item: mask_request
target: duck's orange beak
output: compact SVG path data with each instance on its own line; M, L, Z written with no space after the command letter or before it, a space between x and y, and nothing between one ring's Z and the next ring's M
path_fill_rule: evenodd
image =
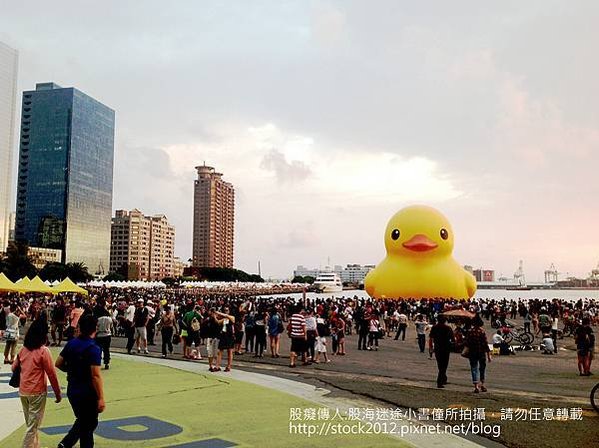
M421 234L417 234L407 241L403 243L403 247L410 250L418 252L423 252L432 250L438 247L438 246L435 242L431 240L426 236Z

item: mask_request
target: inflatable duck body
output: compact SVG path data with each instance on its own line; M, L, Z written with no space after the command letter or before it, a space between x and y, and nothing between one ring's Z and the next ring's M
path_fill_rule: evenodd
M399 211L390 220L387 226L385 236L386 257L377 267L368 274L365 280L365 289L372 298L452 298L465 300L471 298L476 291L476 282L473 276L462 267L452 256L454 241L453 231L447 219L439 211L427 206L410 206Z

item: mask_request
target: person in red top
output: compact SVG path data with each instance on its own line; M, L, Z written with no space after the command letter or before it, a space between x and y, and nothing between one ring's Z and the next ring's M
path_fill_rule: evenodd
M21 367L19 391L26 425L26 431L23 442L23 448L40 448L38 430L42 424L47 396L47 383L49 379L56 398L55 403L61 403L61 392L50 351L45 345L47 341L48 326L43 319L38 319L32 323L24 338L24 344L12 366L13 371L19 366Z

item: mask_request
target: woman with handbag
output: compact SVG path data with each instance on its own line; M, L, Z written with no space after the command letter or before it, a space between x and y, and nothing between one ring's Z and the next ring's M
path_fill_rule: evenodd
M14 362L17 345L19 338L19 324L20 320L16 313L17 309L17 304L12 303L9 308L9 312L6 318L5 341L4 360L4 364L11 364Z
M465 339L465 346L462 352L462 356L468 358L470 363L472 379L474 386L474 393L486 392L487 390L484 384L485 380L486 363L491 361L491 354L488 343L483 321L481 317L478 315L473 319L472 326Z
M47 382L49 378L55 397L55 402L59 403L61 399L61 391L50 351L45 345L47 341L48 326L44 319L37 319L31 325L24 338L24 345L12 366L13 374L11 385L18 381L19 393L22 405L26 426L26 431L23 441L23 448L40 448L38 432L43 419L47 395Z

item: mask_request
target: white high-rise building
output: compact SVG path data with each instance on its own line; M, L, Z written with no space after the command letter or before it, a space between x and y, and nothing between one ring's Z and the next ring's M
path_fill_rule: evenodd
M0 252L4 252L8 244L10 221L10 216L12 209L12 169L15 122L15 111L17 84L18 56L17 51L0 42Z

